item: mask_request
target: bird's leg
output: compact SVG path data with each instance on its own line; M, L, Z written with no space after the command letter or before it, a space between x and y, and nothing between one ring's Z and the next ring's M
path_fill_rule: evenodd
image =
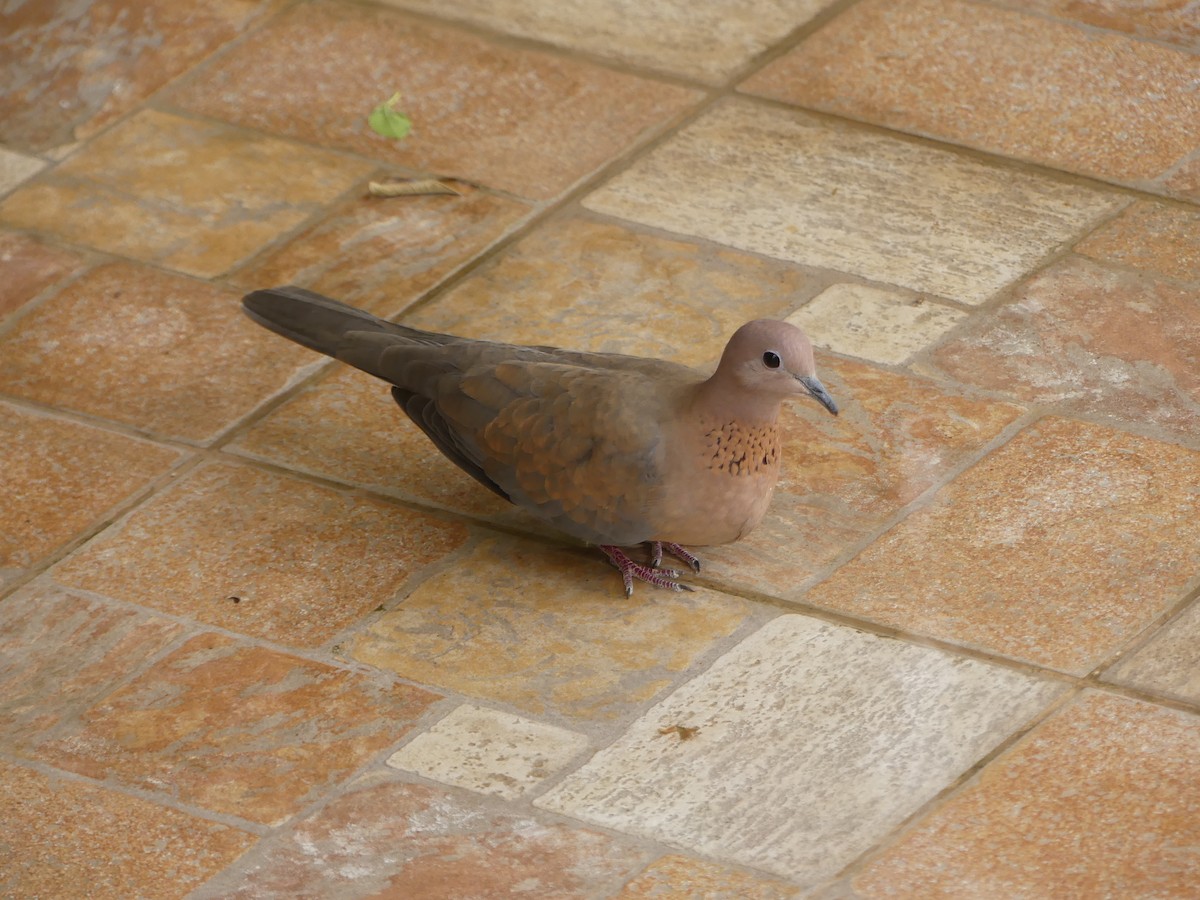
M681 573L671 570L660 569L634 562L621 548L611 545L600 545L599 548L621 573L627 598L632 595L634 578L655 586L676 591L691 591L691 588L675 580Z
M662 562L664 548L673 556L687 564L694 572L699 573L701 568L700 560L679 544L667 542L650 541L651 557L650 567L659 568Z

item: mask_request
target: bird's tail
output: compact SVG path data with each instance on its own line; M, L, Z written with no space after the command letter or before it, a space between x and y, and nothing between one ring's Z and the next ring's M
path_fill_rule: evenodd
M246 314L260 325L310 349L337 358L345 342L345 336L351 332L401 333L409 330L385 321L368 313L311 291L293 285L278 288L257 290L243 297L243 307Z

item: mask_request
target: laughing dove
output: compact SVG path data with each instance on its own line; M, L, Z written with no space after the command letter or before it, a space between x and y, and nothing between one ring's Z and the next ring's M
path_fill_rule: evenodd
M678 572L660 568L663 548L699 572L700 562L681 545L714 545L736 541L755 527L765 513L780 470L781 437L776 423L782 400L798 395L812 396L836 416L837 405L816 376L811 344L802 331L782 321L752 320L734 332L712 376L677 363L623 355L512 345L445 335L394 324L315 293L292 286L252 292L243 299L246 313L259 324L304 346L340 360L391 383L395 402L450 460L491 490L570 536L598 546L620 571L629 596L635 578L660 587L683 591ZM650 564L635 563L621 548L650 543Z

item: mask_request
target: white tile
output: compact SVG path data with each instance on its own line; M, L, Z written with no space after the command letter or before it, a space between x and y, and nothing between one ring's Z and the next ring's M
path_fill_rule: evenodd
M805 330L816 345L847 355L883 363L899 364L937 340L965 317L965 313L947 306L893 291L888 291L850 283L832 285L786 320Z
M390 757L387 764L394 768L407 770L439 782L509 799L515 799L561 769L588 746L584 735L500 711L469 705L461 705L425 733L420 735Z
M1200 601L1193 601L1190 607L1160 630L1153 639L1138 651L1108 670L1103 676L1103 680L1173 697L1200 705Z
M779 258L837 270L971 304L980 303L1036 266L1047 254L1109 212L1128 202L1112 193L1061 183L1034 173L987 165L948 151L856 127L736 99L726 101L584 200L589 209Z
M810 884L835 874L951 782L1050 701L1063 688L1009 670L794 615L778 617L635 722L624 735L534 804L543 808ZM697 729L686 740L673 726Z
M14 188L37 173L46 165L42 160L11 151L0 147L0 193L6 192Z

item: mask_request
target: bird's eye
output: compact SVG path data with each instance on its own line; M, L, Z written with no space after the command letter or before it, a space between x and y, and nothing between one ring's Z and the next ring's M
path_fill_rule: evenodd
M766 351L763 355L762 359L765 366L770 369L777 369L781 364L781 360L778 354L772 351Z

